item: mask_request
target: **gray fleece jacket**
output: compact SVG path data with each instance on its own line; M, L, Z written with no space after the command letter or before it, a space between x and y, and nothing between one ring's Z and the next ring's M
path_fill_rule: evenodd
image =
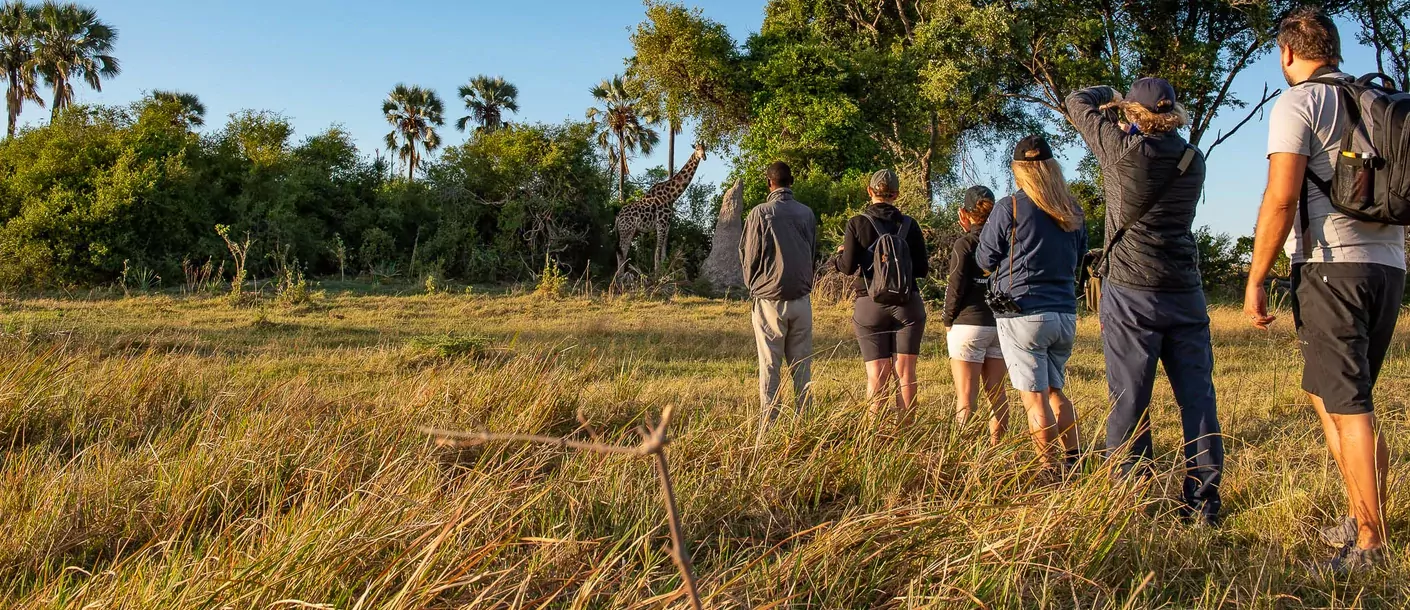
M808 296L813 288L818 221L812 210L794 199L791 189L781 188L771 192L766 202L754 208L746 217L740 248L741 259L745 283L754 299L789 301Z

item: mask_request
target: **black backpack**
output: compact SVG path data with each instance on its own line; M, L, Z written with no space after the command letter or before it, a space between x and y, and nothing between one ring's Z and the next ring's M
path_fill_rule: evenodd
M868 292L873 301L879 304L898 306L908 304L912 296L912 286L914 282L911 256L906 236L910 227L910 218L903 215L898 231L894 234L884 232L872 216L863 214L871 223L878 236L876 240L869 249L872 255L871 276L868 281Z
M1308 182L1324 193L1337 211L1357 220L1392 225L1410 225L1410 124L1410 93L1398 91L1390 77L1373 72L1353 81L1348 81L1319 75L1307 81L1332 86L1338 90L1344 109L1344 132L1331 181L1323 180L1308 170L1299 209L1305 231L1310 225L1306 190Z

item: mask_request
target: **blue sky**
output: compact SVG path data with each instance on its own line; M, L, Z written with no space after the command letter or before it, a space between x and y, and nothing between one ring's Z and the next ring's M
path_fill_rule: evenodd
M101 93L77 86L81 103L119 104L134 100L150 89L172 89L197 93L209 109L208 123L218 129L227 114L243 109L274 110L291 119L301 139L337 123L350 132L367 155L380 146L388 127L380 112L380 103L395 84L403 82L435 88L447 102L447 126L443 133L448 145L465 139L450 124L463 113L455 93L458 86L477 74L502 75L519 87L521 112L511 120L552 122L581 118L592 102L588 89L605 77L621 72L630 48L628 32L644 15L639 0L541 0L499 1L403 0L393 3L369 0L89 0L101 17L120 31L116 54L122 62L123 74L105 84ZM1264 183L1266 123L1255 120L1218 148L1211 158L1206 198L1199 211L1196 223L1238 235L1251 232ZM708 16L726 25L740 42L761 25L765 0L694 0ZM1234 91L1256 98L1266 81L1272 88L1284 85L1275 56L1269 53L1239 78ZM717 183L729 173L728 161L716 155L704 162L697 178ZM1366 72L1372 64L1368 50L1346 48L1347 66ZM664 144L653 157L634 161L633 172L665 163ZM1216 128L1236 123L1241 114L1233 111L1216 122ZM30 106L23 119L40 121L46 111ZM678 160L688 154L689 132L678 141ZM1344 23L1343 36L1349 46L1353 31ZM1070 170L1080 155L1068 154Z

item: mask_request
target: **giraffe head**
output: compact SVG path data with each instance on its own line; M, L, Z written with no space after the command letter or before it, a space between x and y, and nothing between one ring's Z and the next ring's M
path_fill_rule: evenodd
M704 145L700 143L695 143L693 157L703 161L706 157L706 149Z

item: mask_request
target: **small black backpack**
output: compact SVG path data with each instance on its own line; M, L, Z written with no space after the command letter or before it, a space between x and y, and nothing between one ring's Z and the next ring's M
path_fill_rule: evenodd
M911 256L906 238L910 227L911 218L903 216L898 230L895 234L884 232L873 216L862 214L870 221L878 236L876 240L869 249L872 255L872 272L868 284L868 292L873 301L879 304L899 306L909 303L914 282Z
M1352 81L1322 76L1307 81L1332 86L1338 90L1344 109L1344 132L1331 181L1326 181L1308 171L1306 181L1324 193L1337 211L1357 220L1392 225L1410 225L1410 124L1410 93L1398 91L1390 77L1374 72ZM1305 191L1299 204L1304 227L1310 226Z

